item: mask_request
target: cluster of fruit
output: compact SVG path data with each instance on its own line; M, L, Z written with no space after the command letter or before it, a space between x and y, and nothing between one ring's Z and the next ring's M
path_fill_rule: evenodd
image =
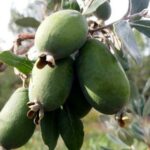
M128 80L125 73L117 59L112 55L106 45L96 39L88 38L88 24L84 16L80 12L73 10L61 10L50 15L42 22L37 31L35 37L35 46L40 55L34 64L30 80L29 88L22 87L16 90L5 105L0 113L0 145L7 149L17 148L25 144L29 140L33 133L35 128L35 125L40 124L43 140L46 145L52 150L55 148L59 134L60 134L65 144L69 150L79 150L82 146L84 134L81 118L88 114L91 108L93 108L102 113L109 114L115 114L125 105L129 98L130 89Z

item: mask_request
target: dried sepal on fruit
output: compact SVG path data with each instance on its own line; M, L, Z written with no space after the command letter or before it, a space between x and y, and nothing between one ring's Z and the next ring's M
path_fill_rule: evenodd
M58 108L65 103L66 100L70 92L72 84L73 78L73 67L72 69L73 62L71 58L68 58L57 61L55 67L52 67L47 64L41 69L37 67L37 64L39 60L37 60L33 68L32 73L32 77L30 78L29 89L29 100L28 104L29 110L27 114L28 118L34 118L35 125L36 124L38 124L41 119L42 119L44 115L44 111L52 111Z

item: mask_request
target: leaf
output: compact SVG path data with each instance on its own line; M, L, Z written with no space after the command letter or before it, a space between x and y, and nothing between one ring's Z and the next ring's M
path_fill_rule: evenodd
M18 19L14 22L18 25L24 27L30 27L37 28L40 24L41 23L34 18L30 17L25 17L23 18Z
M83 143L84 133L83 128L83 124L81 120L79 119L74 115L70 113L69 107L66 107L62 110L61 108L58 116L58 123L59 133L60 133L63 140L66 146L69 150L79 150L81 147Z
M130 81L130 99L132 106L132 108L134 112L135 113L140 116L142 116L145 103L145 100L143 96L141 95L140 94L137 87L136 86L133 82L134 81Z
M80 7L81 8L85 7L84 6L84 0L76 0Z
M106 147L102 146L100 146L100 150L113 150Z
M139 21L132 22L129 24L140 32L144 34L150 38L150 20L137 20Z
M47 9L53 11L53 10L56 11L61 7L62 1L63 0L48 0ZM64 1L65 1L66 0L64 0Z
M149 78L146 83L143 89L142 93L143 95L147 93L150 89L150 78Z
M115 53L118 60L122 66L125 71L129 70L130 66L129 65L128 57L127 56L122 50L118 50L116 49Z
M125 147L127 145L121 141L117 136L110 133L109 135L108 133L108 138L113 142L121 146Z
M134 14L140 12L144 9L148 7L149 1L150 0L137 0L139 1L135 0L131 0L131 6L132 6L131 10L131 14Z
M128 22L124 20L121 20L114 24L115 31L117 35L121 41L121 42L125 48L135 60L137 63L138 64L142 63L141 62L141 55L139 49L135 40L134 35L130 26Z
M57 144L58 139L59 135L59 134L57 126L57 110L55 111L45 112L44 117L41 121L40 124L41 129L41 133L44 144L48 146L49 148L49 150L54 150Z
M114 126L111 122L110 124L111 121L110 118L111 120L110 116L106 115L102 114L104 115L101 114L99 117L101 126L103 126L107 128L108 130L114 128Z
M21 72L25 74L27 74L31 72L33 66L32 62L27 59L28 58L18 56L9 51L1 51L0 54L0 61L1 61L6 64L8 65L16 68Z
M143 116L146 117L146 116L150 116L150 99L148 99L145 104L143 112Z
M108 0L94 0L93 2L87 9L83 14L86 15L93 13L95 11L96 11L97 8L105 2Z
M131 129L133 133L135 138L141 141L144 141L144 131L142 127L136 122L132 124Z
M134 139L130 132L124 129L119 129L121 130L118 130L117 134L120 140L129 146L131 146L133 144L134 140Z

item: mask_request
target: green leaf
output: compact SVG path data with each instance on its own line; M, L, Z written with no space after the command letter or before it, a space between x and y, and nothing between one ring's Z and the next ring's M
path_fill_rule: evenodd
M146 117L146 116L150 116L150 99L148 99L145 104L143 112L143 116Z
M120 40L122 44L125 48L135 60L138 63L136 64L140 64L141 62L141 55L135 39L134 36L134 35L131 28L129 24L130 23L124 20L121 20L114 24L115 31Z
M140 94L136 85L131 81L130 82L130 101L132 105L133 112L140 116L142 116L145 103L145 100L143 96L141 95Z
M58 117L58 123L59 133L60 133L63 140L66 146L69 150L79 150L81 147L83 143L84 133L83 128L83 124L81 120L79 119L74 115L70 113L69 108L70 107L65 107L65 109L61 110L60 111Z
M137 20L139 21L132 22L129 24L140 32L144 34L149 37L150 37L150 20Z
M30 17L24 17L19 19L18 19L14 22L18 25L24 27L30 27L37 28L40 24L41 23L34 18Z
M131 146L133 144L134 140L134 139L130 132L122 128L123 129L118 130L117 134L120 140L129 146Z
M132 107L133 112L137 114L139 114L138 107L139 103L138 102L140 95L138 90L134 82L131 80L130 83L130 100Z
M124 147L128 146L120 140L117 136L110 133L109 135L108 133L108 138L113 142L123 147Z
M135 0L131 0L131 6L132 6L131 10L131 14L134 14L140 12L144 9L148 7L149 1L150 0L137 0L139 1Z
M143 95L147 93L150 89L150 78L149 78L146 83L143 89L142 93Z
M41 129L41 133L43 141L45 144L46 145L49 147L49 150L54 150L57 144L58 139L59 135L59 134L57 126L57 110L55 111L45 112L44 117L41 121L40 124Z
M100 146L100 150L112 150L112 149L102 146Z
M132 124L131 129L135 138L141 141L144 141L144 131L142 127L143 126L141 126L136 122Z
M1 61L6 64L8 65L16 68L21 72L25 74L27 74L31 72L33 66L32 62L27 59L28 58L18 56L9 51L1 51L0 54L0 61Z
M126 52L125 54L123 50L118 50L116 49L115 53L118 60L122 66L125 71L129 70L130 66L129 65L128 56L127 58Z
M63 0L48 0L47 9L51 11L56 11L61 7L62 1ZM64 1L65 1L66 0L64 0Z
M95 11L96 11L97 8L105 2L108 0L94 0L93 2L89 7L83 14L86 15L93 13Z

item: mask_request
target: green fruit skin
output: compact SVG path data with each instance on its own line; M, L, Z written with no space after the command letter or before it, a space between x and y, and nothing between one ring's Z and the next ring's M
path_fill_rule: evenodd
M111 15L111 7L108 1L105 2L96 9L95 13L96 17L100 19L105 20L109 19Z
M58 126L59 132L65 144L68 149L69 150L80 150L83 143L84 136L83 125L82 121L74 115L75 114L70 113L69 109L65 109L67 108L63 109L60 109L58 115Z
M42 119L40 124L41 128L41 130L42 138L44 142L49 148L49 150L54 150L57 144L57 142L59 135L57 124L57 118L56 120L57 115L57 111L53 111L49 112L45 112L44 118Z
M28 108L26 104L28 101L28 89L22 87L22 88L17 89L10 98L3 108L0 113L0 145L7 149L17 148L22 146L29 140L33 133L35 128L35 126L32 121L33 120L29 120L26 115L28 110Z
M91 109L92 106L90 105L84 96L84 95L82 91L78 80L77 77L74 77L74 80L71 91L68 98L67 99L66 103L65 104L66 106L67 104L70 109L71 113L74 113L78 118L82 118L88 114Z
M72 66L73 62L71 58L65 58L67 59L63 59L56 62L56 66L53 68L48 65L41 69L37 69L36 62L33 68L32 75L29 85L29 100L32 101L36 100L40 102L42 102L41 103L46 111L51 111L56 109L62 105L63 105L67 98L70 92L72 84L73 78L73 70Z
M48 17L42 22L37 31L35 37L35 45L37 48L39 52L47 51L48 52L56 59L58 59L63 58L68 56L75 51L81 47L85 42L87 38L88 30L88 25L86 19L82 16L80 12L73 10L62 10L55 13L54 13Z
M110 52L108 48L102 43L99 41L95 39L91 39L86 42L86 43L82 48L80 51L79 57L77 59L77 65L76 63L78 73L78 77L84 94L87 99L92 106L100 112L106 114L113 114L119 111L128 101L130 93L130 89L129 82L125 73L119 62L116 59Z
M64 9L71 9L75 10L80 11L80 7L78 3L75 1L68 1L64 3L63 8Z

